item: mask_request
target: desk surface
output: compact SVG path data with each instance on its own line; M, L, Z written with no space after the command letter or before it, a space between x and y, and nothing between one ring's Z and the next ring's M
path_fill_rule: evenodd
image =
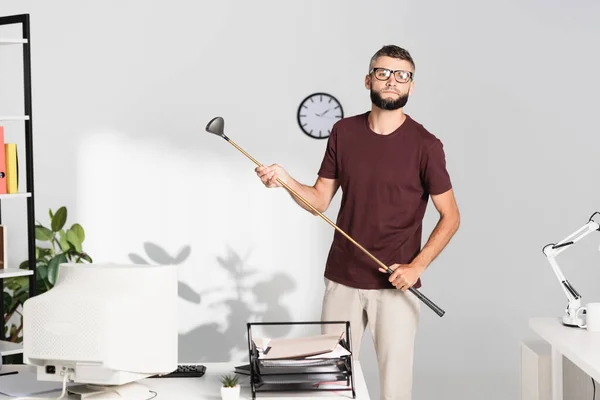
M530 328L534 331L562 354L568 358L590 376L600 382L600 332L590 332L585 329L573 327L564 326L559 318L548 317L544 318L531 318L529 324Z
M221 399L220 390L220 378L223 374L232 373L235 366L241 365L245 362L229 362L225 363L203 363L207 368L205 375L199 378L165 378L145 379L140 382L157 393L156 400L167 399L212 399L217 400ZM352 399L352 391L344 391L342 392L327 392L293 393L282 392L278 393L263 392L257 393L256 399L266 398L273 399L281 399L292 398L296 400L327 397L337 399ZM354 362L356 400L366 400L370 399L360 364L359 362ZM252 399L247 376L241 376L242 389L240 399ZM34 370L31 366L23 365L3 365L2 372L17 370ZM60 395L60 391L37 395L37 397L45 398ZM11 399L10 397L0 394L0 400ZM72 399L75 397L69 396L62 399Z

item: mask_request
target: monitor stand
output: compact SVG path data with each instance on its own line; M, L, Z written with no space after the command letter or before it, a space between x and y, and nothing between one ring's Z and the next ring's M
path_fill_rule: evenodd
M78 399L103 400L117 399L140 400L146 400L152 398L155 392L150 392L146 386L140 383L133 382L121 385L97 385L91 384L72 386L67 389L69 394L79 395Z

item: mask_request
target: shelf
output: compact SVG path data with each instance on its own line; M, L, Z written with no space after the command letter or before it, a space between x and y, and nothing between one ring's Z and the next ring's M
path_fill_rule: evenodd
M21 343L16 343L5 341L0 341L0 355L5 356L17 354L22 354L23 352L23 347Z
M28 193L22 193L4 194L0 194L0 200L14 199L18 198L22 198L31 197L31 193L27 192Z
M21 25L22 31L3 31L0 35L0 52L4 51L21 53L23 57L10 57L6 60L2 59L2 64L12 61L17 62L15 68L21 67L22 73L22 84L24 104L16 98L17 103L11 103L10 97L4 98L9 94L0 93L1 98L14 105L20 102L22 107L0 108L0 125L9 125L16 124L15 129L23 129L25 144L21 149L19 164L19 171L26 169L31 172L29 167L33 165L32 142L33 138L31 122L32 96L31 67L30 28L30 15L26 13L10 15L0 17L0 28L17 24ZM0 269L0 317L5 310L4 279L23 280L35 280L35 255L31 250L35 248L36 239L34 234L27 234L27 252L30 269L20 269L18 264L1 264L6 267L10 266L14 268ZM26 208L27 220L26 225L29 233L35 224L35 211L33 205L33 188L28 185L20 185L20 189L15 193L0 194L0 200L21 200L26 199ZM3 341L5 337L4 331L6 327L5 320L0 326L0 354L4 356L23 353L23 345ZM26 298L30 298L35 289L35 285L28 289ZM33 176L27 175L27 182ZM3 46L14 46L9 48Z
M0 121L14 121L29 120L29 116L0 116Z
M33 271L31 270L16 268L8 268L4 269L0 269L0 279L31 275L33 274Z
M7 45L22 44L27 43L27 39L17 38L0 38L0 45Z

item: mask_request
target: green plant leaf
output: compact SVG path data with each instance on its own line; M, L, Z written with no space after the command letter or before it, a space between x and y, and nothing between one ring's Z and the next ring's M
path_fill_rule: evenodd
M69 243L73 245L74 249L79 253L83 252L82 251L82 245L80 240L78 236L74 231L68 229L66 238Z
M58 276L59 264L67 262L67 258L65 254L59 254L52 258L47 268L47 274L48 282L53 286L56 282Z
M47 274L48 282L52 285L54 285L56 281L58 274L59 260L58 256L52 259L49 264L47 270Z
M19 266L20 269L29 269L28 264L29 266L29 264L28 260L26 260L22 262Z
M13 296L13 300L11 305L12 307L7 311L12 312L17 309L19 305L23 305L26 300L30 297L28 293L28 289L27 288L23 288L19 293Z
M83 228L80 224L76 223L75 224L74 223L70 229L70 230L74 231L77 236L78 236L80 243L83 243L85 240L85 232Z
M54 215L51 209L49 209L49 216L51 220L54 216Z
M36 268L36 273L38 278L44 280L46 280L48 277L48 266L46 265L41 265Z
M5 292L3 293L4 301L4 310L10 310L12 305L13 305L13 298L9 293Z
M39 254L36 258L39 260L40 259L45 259L54 255L53 250L50 248L45 248L37 247Z
M61 230L64 226L66 222L67 218L67 210L65 206L59 208L56 212L54 216L51 220L51 227L52 231L57 232Z
M49 283L46 281L39 279L37 280L36 281L36 290L38 294L41 294L47 291L50 287Z
M6 280L5 287L14 292L14 291L18 291L21 287L26 287L30 278L27 276L19 276L21 277L16 277Z
M226 387L234 387L238 384L239 378L237 375L223 375L220 380L223 386Z
M36 225L35 228L35 236L37 240L42 241L51 241L53 237L53 232L49 229L41 225Z
M59 237L60 237L59 241L61 250L64 252L68 251L70 248L69 244L67 240L67 235L65 231L64 230L60 230L59 233Z
M86 253L82 253L81 257L84 261L85 260L90 263L93 263L93 261L91 257Z

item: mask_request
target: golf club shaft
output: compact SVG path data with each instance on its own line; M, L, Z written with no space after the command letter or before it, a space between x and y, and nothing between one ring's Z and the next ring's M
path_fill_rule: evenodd
M328 223L335 229L361 250L375 262L384 269L385 269L390 276L393 272L393 270L383 263L341 229L332 221L313 206L306 200L284 182L277 178L277 181L291 193L299 199ZM443 310L416 289L411 286L408 290L412 293L441 317L446 313ZM225 137L226 140L255 163L259 167L264 165L260 163L229 138Z

